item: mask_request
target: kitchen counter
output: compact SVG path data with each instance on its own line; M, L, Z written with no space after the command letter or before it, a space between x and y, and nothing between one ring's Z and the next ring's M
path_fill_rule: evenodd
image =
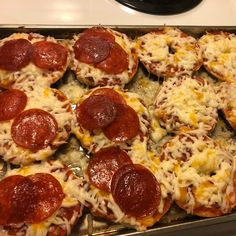
M114 0L32 0L4 0L0 2L1 15L0 13L0 25L16 24L25 25L25 24L56 25L96 25L100 24L105 25L175 25L202 25L213 26L217 25L228 26L236 26L236 0L203 0L198 6L187 12L181 14L166 16L153 15L139 12L124 6Z

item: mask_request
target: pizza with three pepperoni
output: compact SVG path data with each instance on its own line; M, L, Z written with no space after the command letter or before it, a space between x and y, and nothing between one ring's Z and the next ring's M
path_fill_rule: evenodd
M124 92L117 87L113 88L109 87L105 87L101 88L97 88L93 89L83 96L76 107L76 122L72 130L72 131L78 138L81 142L82 146L92 152L97 151L101 148L111 146L114 144L125 147L129 149L133 144L146 142L146 139L148 135L149 123L149 113L138 94L128 92Z

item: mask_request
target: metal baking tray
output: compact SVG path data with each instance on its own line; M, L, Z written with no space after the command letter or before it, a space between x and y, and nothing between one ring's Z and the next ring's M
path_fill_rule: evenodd
M95 26L93 25L36 25L6 25L0 24L0 38L6 37L13 33L18 32L26 32L24 33L31 32L40 33L44 35L50 35L56 38L63 38L61 39L70 38L76 33L80 32L84 29ZM102 26L114 29L125 33L132 37L134 37L153 30L159 28L166 26L167 25L137 25L133 26L125 25L120 26L114 25L102 25ZM236 32L236 26L185 26L171 25L171 26L179 28L193 36L198 37L208 30L224 30L230 32Z
M100 236L113 236L117 235L132 236L144 235L147 236L153 236L157 235L164 236L170 236L179 235L183 236L188 235L196 236L203 235L211 236L224 235L236 235L236 209L230 214L218 217L210 218L204 218L188 215L178 210L178 216L174 213L167 213L160 222L156 223L153 227L144 232L138 232L134 229L130 229L121 225L109 222L99 219L94 219L86 208L83 216L73 230L70 236L83 236L87 235ZM71 39L75 33L79 33L84 29L95 25L0 25L0 38L6 37L13 33L20 32L28 33L30 32L39 33L43 35L49 35L59 39ZM158 28L164 27L164 25L151 25L146 26L142 25L131 26L127 25L123 26L111 25L102 25L102 26L111 28L125 33L133 38ZM201 36L205 32L211 30L221 30L236 33L236 26L224 27L226 26L175 26L171 26L176 27L197 38Z

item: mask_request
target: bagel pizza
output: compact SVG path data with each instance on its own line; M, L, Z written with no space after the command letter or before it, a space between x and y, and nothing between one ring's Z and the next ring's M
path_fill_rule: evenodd
M225 118L230 125L233 129L235 132L236 130L236 110L235 95L236 83L234 82L224 82L219 86L219 90L218 93L222 100L222 107L221 107Z
M0 180L0 213L1 217L0 222L0 235L22 235L20 236L30 235L51 236L58 235L70 235L71 230L82 214L83 206L78 200L79 192L79 185L81 184L81 180L73 175L71 171L63 164L59 161L49 161L13 169L9 168L8 169L4 178Z
M199 40L199 44L202 49L204 62L203 64L206 69L209 73L213 75L217 78L222 81L231 81L235 80L236 76L236 67L235 63L236 57L236 50L235 46L236 42L236 38L235 34L222 31L210 31L203 35Z
M136 43L136 49L139 59L149 72L159 77L172 77L181 75L186 74L190 75L201 67L202 63L202 55L201 50L196 39L189 35L176 28L170 27L164 27L163 29L159 29L148 33L144 35L137 38Z
M81 190L83 196L85 200L85 205L89 207L94 216L102 217L108 220L125 224L140 230L145 230L160 220L165 213L169 210L172 202L171 198L163 198L161 191L160 184L151 170L143 164L139 164L134 162L136 159L129 155L126 151L121 149L117 146L111 146L106 148L101 149L97 152L93 153L86 165L83 166L84 176L85 179L83 188Z
M93 86L116 85L120 85L122 86L130 81L136 72L138 65L138 60L131 41L125 34L108 28L98 27L94 27L85 30L81 33L74 36L74 40L72 40L71 53L71 68L75 73L80 81L88 85Z
M214 88L209 84L207 80L197 77L181 76L183 77L176 77L170 78L164 82L161 88L157 94L156 100L154 106L154 113L157 118L160 122L160 124L166 128L168 132L177 132L187 130L196 129L200 128L206 131L210 131L215 127L218 118L217 109L219 105L219 100L216 95Z
M133 143L140 143L145 142L147 135L148 137L149 121L149 114L147 108L142 103L138 95L134 93L124 92L117 88L104 87L102 88L96 88L89 91L86 95L82 97L81 102L77 106L75 111L76 119L74 127L72 132L78 137L81 142L82 146L92 152L97 151L101 148L111 146L114 144L120 145L125 147L132 146Z
M223 215L231 212L236 203L236 181L235 158L227 151L222 148L213 140L198 130L186 133L182 133L169 140L163 147L161 155L162 165L166 170L166 175L169 175L168 189L173 192L173 196L178 206L184 209L187 213L205 217L213 217Z
M21 84L26 79L41 80L45 80L45 83L49 85L55 82L61 78L66 70L69 63L69 54L67 48L65 47L55 39L52 37L46 37L39 34L33 33L28 34L24 33L14 33L8 37L0 40L0 87L9 88L13 84L18 81L22 81Z
M0 133L0 156L6 161L16 164L26 164L35 161L42 160L52 155L61 144L65 143L71 131L71 125L73 117L70 103L66 97L57 89L38 87L30 91L25 91L14 89L6 90L0 93L1 109L0 107L1 113L0 122L1 126Z

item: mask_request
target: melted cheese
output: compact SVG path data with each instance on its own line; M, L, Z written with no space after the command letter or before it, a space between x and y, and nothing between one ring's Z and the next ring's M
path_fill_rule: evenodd
M76 104L79 102L83 95L88 92L88 88L87 88L80 83L79 81L74 79L71 73L68 79L67 77L67 79L66 83L61 84L58 89L64 93L71 102L72 104Z
M232 83L224 82L226 83L221 83L221 85L219 89L219 96L220 96L222 100L222 104L225 105L221 108L226 109L230 112L227 115L226 113L228 119L236 122L236 96L235 92L236 88L236 82L230 82Z
M219 106L219 100L212 86L211 86L205 81L201 84L198 80L187 77L180 78L170 78L164 82L162 88L157 95L155 106L155 115L160 119L160 123L170 132L179 130L184 126L195 129L200 127L206 130L211 130L217 120L217 109Z
M46 111L50 113L56 120L58 124L58 130L56 138L54 139L52 143L55 147L65 143L69 135L65 127L66 126L71 127L73 117L71 112L67 111L70 106L69 100L62 101L58 100L55 94L55 90L48 88L37 86L33 90L29 89L25 92L28 98L27 103L25 110L33 108L38 108ZM35 160L42 160L53 154L56 151L49 146L36 152L33 152L28 149L23 148L14 143L11 136L11 127L13 120L1 122L0 137L0 155L2 155L4 160L9 161L16 164L25 164L31 162Z
M232 129L229 129L228 125L226 125L221 119L217 124L217 125L214 131L212 138L223 147L228 151L234 156L236 155L236 141L234 137L235 133Z
M153 107L149 107L149 110L151 118L151 123L150 136L153 142L157 143L158 142L164 137L167 135L167 131L163 128L160 125L160 123L158 119L156 118L155 113Z

